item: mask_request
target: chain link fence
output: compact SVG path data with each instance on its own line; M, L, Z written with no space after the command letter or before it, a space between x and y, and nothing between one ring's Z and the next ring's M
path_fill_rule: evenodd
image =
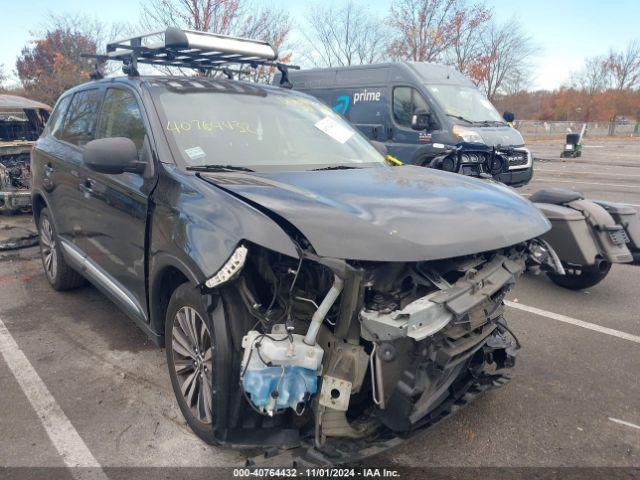
M524 137L535 138L562 138L568 133L580 133L584 122L570 121L546 121L524 120L516 120L514 123L515 128L519 130ZM615 122L612 121L608 122L588 122L585 136L614 136L623 137L636 136L640 137L640 124L628 121L622 122L619 121Z

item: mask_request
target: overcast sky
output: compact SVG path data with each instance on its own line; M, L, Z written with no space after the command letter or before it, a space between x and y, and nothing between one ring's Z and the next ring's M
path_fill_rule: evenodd
M535 88L555 89L567 81L569 72L580 68L585 57L605 53L612 47L621 48L634 38L640 38L638 23L640 19L640 0L601 1L597 0L486 0L486 4L493 9L495 17L502 22L517 17L538 46L538 52L533 62L531 85ZM16 58L25 44L32 38L31 32L38 31L48 13L82 12L102 18L106 21L125 21L137 24L139 12L139 2L135 0L88 1L84 0L0 0L0 19L1 35L0 64L4 64L5 73L14 72ZM320 4L327 0L253 0L257 3L272 3L290 12L296 26L301 24L310 7L314 4ZM361 5L377 15L384 16L388 11L391 0L362 0Z

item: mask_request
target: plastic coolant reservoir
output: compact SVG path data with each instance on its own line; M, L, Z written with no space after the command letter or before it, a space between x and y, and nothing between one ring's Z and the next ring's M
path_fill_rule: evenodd
M317 392L317 382L318 374L321 370L323 351L319 345L308 345L303 342L304 336L295 334L272 333L267 336L257 331L249 331L243 339L244 354L242 364L242 385L250 400L257 408L271 415L277 410L292 408L300 413L309 398Z

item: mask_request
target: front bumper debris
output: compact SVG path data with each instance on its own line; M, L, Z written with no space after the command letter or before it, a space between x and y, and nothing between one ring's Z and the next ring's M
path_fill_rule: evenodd
M511 377L500 374L492 374L484 373L476 378L470 378L454 392L444 402L425 417L421 427L401 436L394 435L390 432L386 435L381 435L374 439L364 439L355 441L351 439L340 443L331 456L316 449L313 445L313 441L307 441L298 447L291 449L282 449L274 448L264 451L262 454L246 459L246 467L294 467L292 468L319 466L329 466L357 462L396 447L453 414L477 398L482 392L507 385Z

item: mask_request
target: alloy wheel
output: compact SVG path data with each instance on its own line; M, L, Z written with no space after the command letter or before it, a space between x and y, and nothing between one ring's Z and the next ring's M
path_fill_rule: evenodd
M172 335L173 364L183 397L194 416L202 423L211 424L212 420L212 353L213 348L210 333L206 324L194 308L185 305L177 312L173 322Z
M55 238L52 226L48 218L46 217L42 219L40 231L40 240L43 263L48 277L51 279L55 279L58 267L58 262Z

